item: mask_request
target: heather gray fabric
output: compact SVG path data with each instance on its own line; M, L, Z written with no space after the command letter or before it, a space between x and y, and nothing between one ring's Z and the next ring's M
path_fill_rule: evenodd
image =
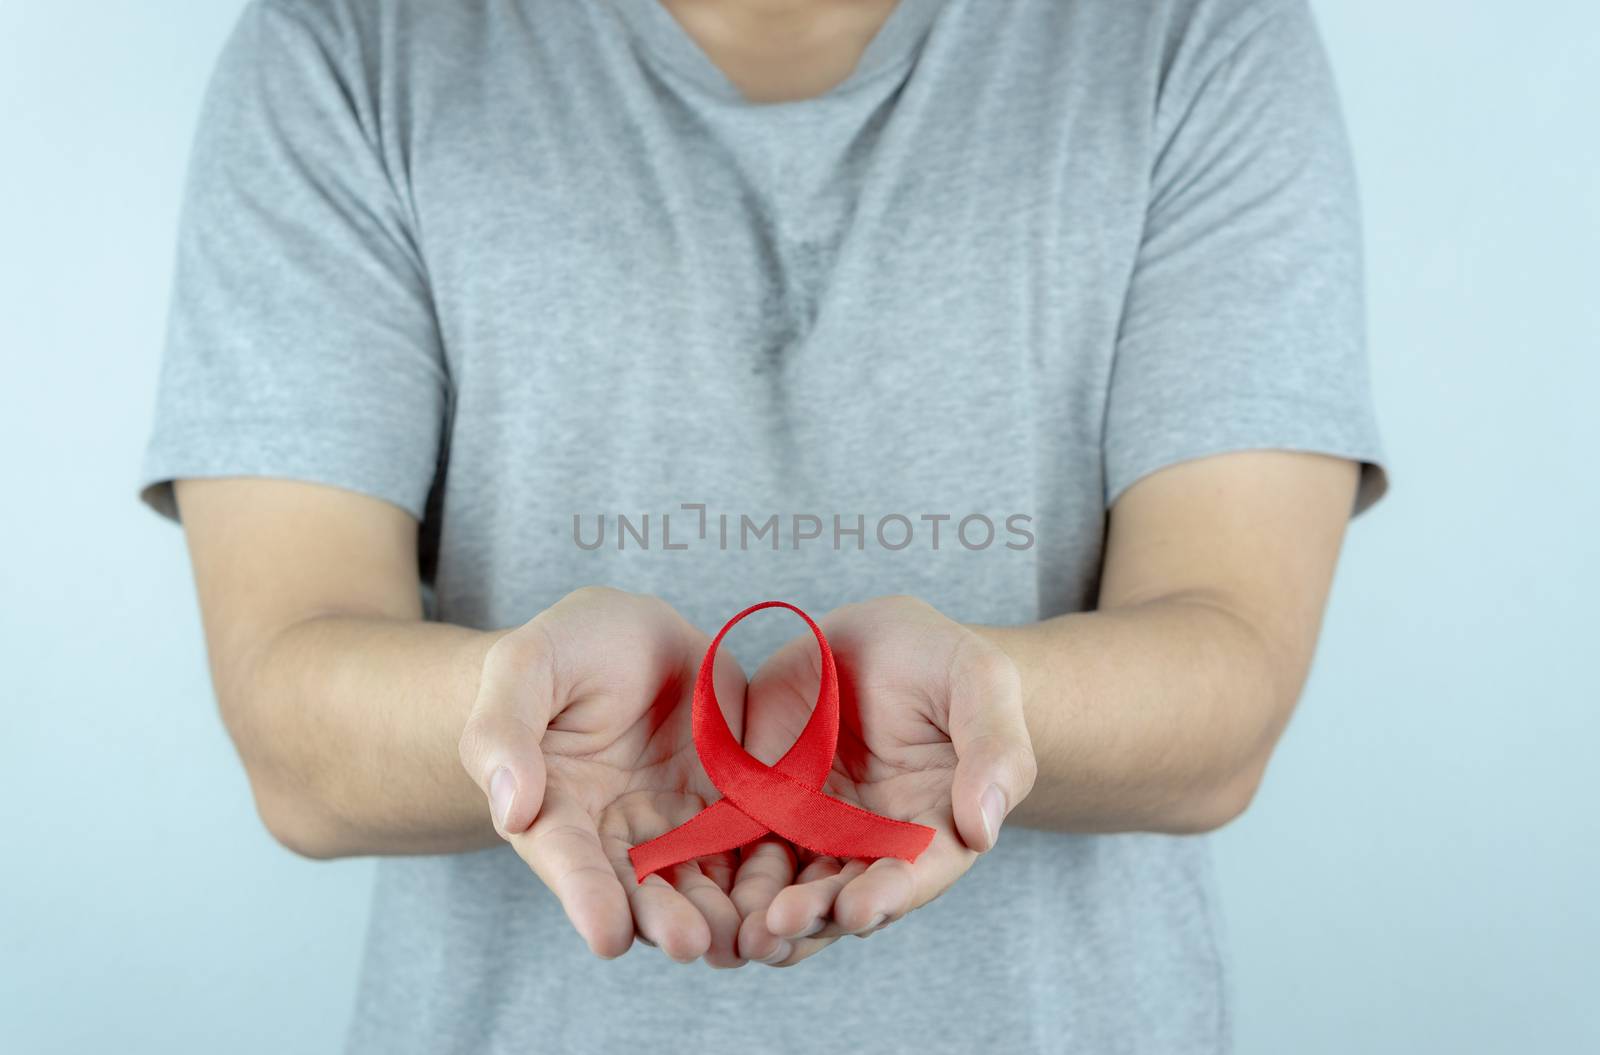
M482 627L518 624L581 583L660 593L708 632L749 601L786 597L815 612L881 593L912 592L965 622L1017 623L1094 604L1107 506L1138 478L1177 461L1245 447L1324 451L1364 462L1357 513L1386 490L1363 350L1357 208L1342 128L1322 50L1304 0L902 0L849 81L816 101L748 105L656 0L255 0L222 55L199 127L182 224L167 354L142 495L170 516L172 478L248 474L310 479L379 496L424 521L422 561L436 618ZM846 941L792 970L679 967L644 945L609 964L590 959L554 901L510 851L381 862L351 1051L689 1051L1216 1052L1229 1046L1225 959L1205 840L1154 836L1073 837L1007 828L998 848L943 898L867 942ZM801 627L772 612L729 637L746 670Z

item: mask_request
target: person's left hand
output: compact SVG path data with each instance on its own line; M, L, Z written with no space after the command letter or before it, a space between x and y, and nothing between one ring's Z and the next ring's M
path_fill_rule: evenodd
M887 597L840 608L819 620L839 669L841 721L837 757L823 791L876 813L934 827L934 840L914 863L888 857L871 862L814 858L773 835L744 850L731 895L742 919L737 941L740 956L783 967L801 961L845 934L865 936L932 900L954 883L997 838L1001 821L1031 790L1037 769L1024 718L1020 678L1014 664L997 646L913 597ZM821 665L815 637L807 632L775 653L748 684L743 745L762 762L774 763L798 737L816 701Z

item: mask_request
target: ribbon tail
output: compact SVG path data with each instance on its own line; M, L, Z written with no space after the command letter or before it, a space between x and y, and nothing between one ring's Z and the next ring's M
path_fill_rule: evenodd
M769 833L768 829L742 812L731 802L724 798L697 814L688 821L655 838L629 849L629 858L634 867L636 882L642 883L648 876L689 860L735 849L754 841Z

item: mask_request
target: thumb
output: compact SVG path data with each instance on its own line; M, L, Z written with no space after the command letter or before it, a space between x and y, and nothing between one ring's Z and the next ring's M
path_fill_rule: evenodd
M1011 660L996 646L984 642L966 647L951 668L949 705L950 735L958 759L952 786L952 804L957 830L968 847L981 853L994 847L1002 821L1032 790L1036 774L1036 763L1024 716L1020 676Z
M541 627L531 623L500 638L485 654L477 696L459 742L459 757L464 768L485 794L496 829L506 837L527 831L539 812L544 798L546 773L541 744L553 703L552 657L548 639Z

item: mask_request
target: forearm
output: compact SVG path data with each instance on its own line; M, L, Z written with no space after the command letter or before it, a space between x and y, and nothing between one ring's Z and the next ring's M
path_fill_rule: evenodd
M1300 687L1249 622L1203 597L1173 597L1129 607L1068 615L1021 627L975 628L1010 654L1022 677L1027 722L1039 767L1033 792L1011 816L1012 822L1051 830L1192 832L1210 830L1232 819L1247 806Z
M361 854L458 852L493 845L497 840L482 794L458 762L458 740L475 696L486 650L501 635L417 620L345 616L322 616L297 622L271 636L257 653L231 673L218 674L224 718L244 760L263 820L282 843L307 856L328 857Z

